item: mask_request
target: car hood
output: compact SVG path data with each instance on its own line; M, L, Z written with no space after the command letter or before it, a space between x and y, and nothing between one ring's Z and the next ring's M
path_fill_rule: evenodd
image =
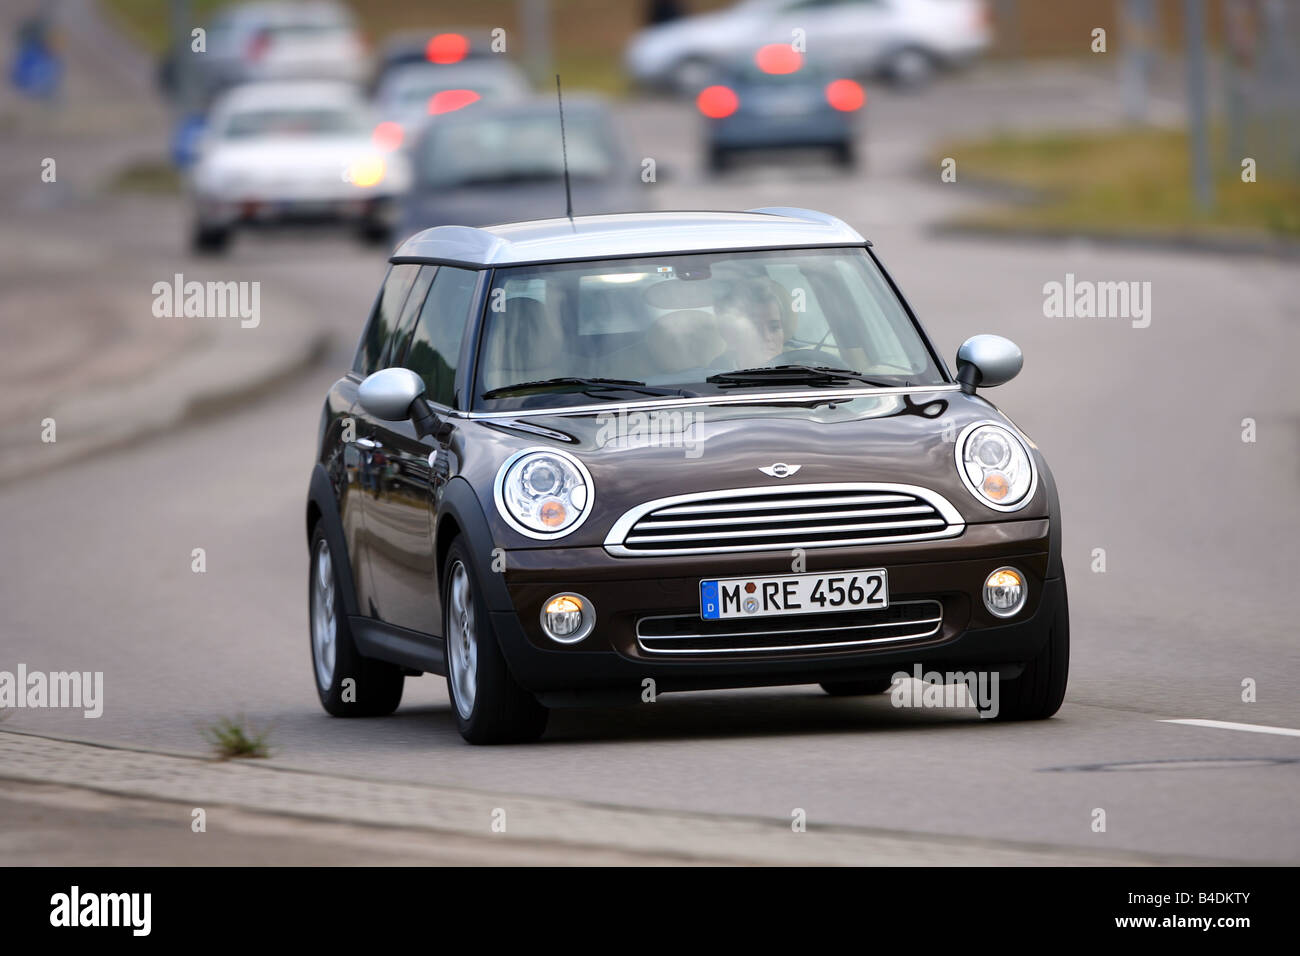
M1049 514L1048 482L1041 480L1026 507L1007 514L982 505L967 489L957 473L955 440L967 425L988 420L1019 430L988 401L951 388L855 397L828 402L832 395L820 394L806 404L776 403L755 395L753 403L671 404L563 413L538 412L509 418L476 419L476 423L493 437L488 442L476 442L474 458L463 460L464 473L478 489L490 489L497 470L509 455L524 448L559 448L577 456L591 472L595 493L593 512L583 526L563 540L566 546L598 545L618 517L634 506L663 497L732 488L778 488L798 484L875 482L917 485L944 496L970 524L1042 518ZM799 469L782 480L759 470L778 463ZM502 534L516 538L516 546L537 547L537 543L511 534L501 521ZM1046 466L1032 441L1025 437L1041 475ZM484 500L493 520L500 520L489 500Z

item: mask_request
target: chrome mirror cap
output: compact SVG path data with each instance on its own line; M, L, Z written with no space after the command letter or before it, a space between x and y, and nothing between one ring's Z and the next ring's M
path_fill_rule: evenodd
M359 385L358 398L363 409L380 420L396 422L408 420L411 416L411 405L424 394L425 386L421 377L411 370L403 368L387 368L372 373Z
M981 334L970 337L962 344L957 353L958 379L964 391L973 392L976 386L993 387L1004 383L1015 377L1022 370L1023 358L1021 350L1015 343L1005 337L989 334Z

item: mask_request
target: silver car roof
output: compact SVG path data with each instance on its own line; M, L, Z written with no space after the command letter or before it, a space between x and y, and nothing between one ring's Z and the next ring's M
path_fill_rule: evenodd
M709 251L869 245L866 239L840 219L812 210L784 207L768 207L740 212L712 211L637 212L549 219L484 227L442 226L427 229L405 240L392 256L393 261L427 260L485 267ZM557 206L563 202L563 192L557 192Z

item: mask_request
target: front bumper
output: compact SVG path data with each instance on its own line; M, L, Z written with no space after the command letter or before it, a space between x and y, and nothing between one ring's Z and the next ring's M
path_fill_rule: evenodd
M268 227L285 225L334 223L339 224L392 223L396 215L394 197L370 194L364 197L351 196L297 197L281 198L264 196L231 198L202 197L195 202L198 220L208 226L229 226Z
M790 552L616 559L600 548L529 549L507 552L504 584L513 609L492 608L493 626L516 680L550 703L639 696L648 677L659 691L807 683L880 677L919 663L943 669L993 668L1012 676L1040 651L1064 594L1064 579L1049 577L1049 521L1037 519L968 526L958 538L904 544L807 551L804 572L886 568L891 605L930 600L942 606L942 620L933 634L915 641L866 647L779 650L750 649L676 656L647 650L637 637L637 621L645 617L699 614L699 581L706 578L788 574L792 572ZM592 634L576 645L559 645L544 636L538 619L544 602L560 591L573 591L591 600L598 620ZM1030 587L1025 607L1011 619L998 619L985 610L980 592L987 574L1005 564L1023 571ZM815 629L818 615L765 619Z

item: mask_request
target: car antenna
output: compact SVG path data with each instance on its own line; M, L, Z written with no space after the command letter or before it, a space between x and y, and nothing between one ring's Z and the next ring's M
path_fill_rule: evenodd
M565 190L566 196L566 215L573 225L572 200L569 170L567 162L567 146L565 134L562 93L561 89L560 74L556 73L557 98L559 110L560 127L562 146L562 154Z

